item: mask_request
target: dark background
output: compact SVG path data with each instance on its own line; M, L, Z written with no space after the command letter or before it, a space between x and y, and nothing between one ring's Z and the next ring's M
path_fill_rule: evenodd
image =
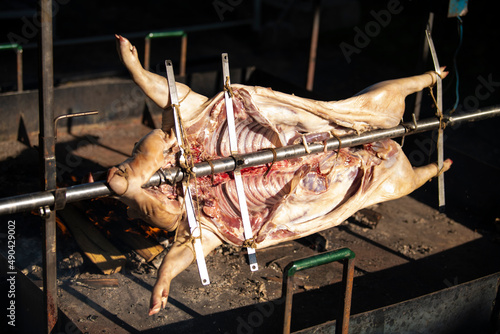
M415 74L420 60L424 27L430 11L435 13L433 36L441 64L452 68L454 54L458 45L457 20L446 17L449 1L323 1L317 63L315 91L330 98L344 98L379 80ZM116 55L113 36L116 32L126 37L145 36L148 32L183 27L233 22L254 17L254 1L247 0L189 1L89 1L61 0L54 2L54 65L56 84L65 81L121 74L124 70ZM314 1L270 1L262 1L259 30L249 25L224 29L194 32L189 34L187 71L218 68L220 52L230 52L232 65L254 65L300 86L305 86ZM463 44L457 59L460 76L460 95L466 96L474 93L478 76L486 77L492 73L494 81L499 70L495 52L499 31L496 21L497 13L491 2L470 1L468 14L463 17ZM0 43L18 42L25 48L24 55L25 86L36 88L36 21L33 17L36 10L36 1L4 1L0 5ZM372 12L386 11L390 3L398 4L399 13L391 15L389 23L364 46L347 61L340 47L343 42L355 46L356 28L362 30L375 21ZM15 59L12 51L1 51L0 56L0 82L3 92L13 88L15 77ZM165 58L177 60L179 43L176 39L153 41L152 65L161 64ZM445 82L445 97L454 102L454 77ZM99 37L101 42L92 43L68 44L78 38ZM142 57L144 42L142 38L132 38ZM430 61L423 69L433 69ZM492 105L493 101L482 101L486 105Z

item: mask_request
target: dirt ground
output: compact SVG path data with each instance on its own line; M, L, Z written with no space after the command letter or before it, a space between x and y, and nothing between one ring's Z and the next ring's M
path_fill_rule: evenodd
M499 235L492 224L485 224L455 210L447 214L439 213L435 208L435 180L414 195L370 207L382 217L374 229L366 225L367 216L359 213L340 225L312 236L258 251L259 271L250 273L244 250L224 245L219 247L206 260L212 284L205 286L201 285L195 263L173 280L168 307L157 315L147 316L150 294L156 278L156 270L164 253L148 264L128 248L117 245L127 258L127 263L120 273L105 276L85 257L72 237L58 231L58 278L60 309L85 333L191 332L196 333L274 333L281 330L283 315L280 301L283 269L291 261L344 247L350 248L356 255L352 315L402 301L474 279L500 270L500 261L496 255L500 250ZM110 124L73 130L72 134L61 134L58 146L60 156L71 162L80 157L80 164L63 178L69 183L84 176L86 172L102 170L122 161L127 157L137 139L151 130L135 120L126 124ZM342 268L339 262L299 272L296 277L292 330L306 328L335 318ZM18 230L19 238L24 246L18 249L18 268L37 284L41 286L41 261L39 227L36 216L23 215L17 218L29 230ZM119 284L111 287L102 287L92 284L98 278L113 279ZM14 159L6 159L1 167L19 168ZM26 159L37 157L24 149L20 156ZM32 180L24 178L25 185L34 185ZM4 182L23 184L11 179ZM480 220L490 218L473 215Z

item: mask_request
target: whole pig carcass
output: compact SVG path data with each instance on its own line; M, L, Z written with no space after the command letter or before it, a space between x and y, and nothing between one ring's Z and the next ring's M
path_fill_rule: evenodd
M439 173L436 163L413 169L398 143L388 139L357 147L340 149L336 152L325 152L274 163L268 172L268 166L248 168L241 170L254 239L252 246L259 249L285 241L300 238L337 225L362 208L406 195ZM378 83L346 100L325 102L307 99L274 91L267 88L232 85L233 99L239 154L298 143L304 140L311 142L326 140L332 134L339 136L398 125L403 116L405 96L435 84L437 77L435 71L421 75ZM164 117L162 129L153 130L136 144L131 158L109 171L108 180L110 187L129 207L129 215L141 218L153 225L171 231L177 229L177 239L163 260L152 294L149 314L155 314L166 305L171 280L194 261L194 251L184 210L182 192L179 186L164 185L148 188L141 188L158 169L177 165L179 148L168 117ZM190 186L198 208L197 217L202 229L202 243L205 256L223 242L242 247L245 241L234 181L230 172L191 180ZM210 99L191 91L186 85L177 83L181 114L193 162L213 160L230 155L223 92ZM139 62L136 50L127 39L117 35L117 43L120 56L135 81L152 100L166 110L170 105L169 90L166 78L144 70ZM452 160L446 160L443 169L448 170Z

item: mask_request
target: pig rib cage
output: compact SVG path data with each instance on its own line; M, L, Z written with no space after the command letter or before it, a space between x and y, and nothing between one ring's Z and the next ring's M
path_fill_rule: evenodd
M341 148L357 146L385 139L401 137L439 129L440 125L453 126L492 118L500 115L500 106L494 106L470 112L444 117L441 121L434 117L419 121L406 122L392 128L374 130L357 135L355 134L342 137L340 139L330 138L324 143L308 143L307 146L302 144L288 146L272 149L266 149L251 153L226 157L208 162L195 163L191 170L191 177L198 177L227 172L249 167L253 167L321 152L325 150L332 151ZM19 213L43 208L48 206L62 209L66 203L74 202L113 195L113 191L108 186L105 181L96 181L96 182L71 186L50 191L44 191L0 199L0 215ZM158 186L165 183L174 184L181 181L188 176L188 172L179 167L172 167L158 170L143 187Z

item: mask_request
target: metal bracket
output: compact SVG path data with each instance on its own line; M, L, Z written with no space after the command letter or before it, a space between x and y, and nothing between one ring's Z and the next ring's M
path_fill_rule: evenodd
M230 156L234 159L235 163L235 170L233 171L239 171L240 169L245 167L245 163L246 161L243 155L236 153L234 153Z
M253 236L247 204L246 196L244 192L244 188L241 174L239 170L239 166L243 165L244 161L238 154L237 139L235 125L232 97L230 86L230 77L228 59L228 54L223 52L222 56L223 76L223 80L225 87L224 91L226 112L226 119L228 127L229 138L231 154L235 160L236 168L233 173L238 199L241 217L244 231L245 243L249 245L253 243ZM248 257L251 271L258 271L258 265L255 253L255 247L247 246ZM241 164L237 162L242 161Z
M193 238L193 246L201 281L204 286L210 284L210 280L209 278L201 242L201 227L196 219L191 191L187 182L182 182L187 217L191 235ZM182 139L184 130L180 121L179 118L180 117L178 108L179 102L172 63L169 59L165 61L167 78L169 88L172 108L174 119L175 131L177 142L179 146L181 157L180 161L185 161Z
M340 308L342 311L340 316L337 320L335 333L342 334L347 334L349 329L349 322L353 284L354 270L354 265L355 253L348 248L343 248L336 250L320 254L291 262L285 267L283 275L282 296L285 300L284 322L283 329L283 334L289 334L291 325L291 316L294 286L293 282L293 278L296 272L337 261L343 261L342 292L342 297L340 301Z
M88 112L83 112L71 114L65 114L58 116L55 118L54 119L54 138L57 139L57 124L59 120L67 118L71 118L76 117L93 115L98 114L98 111L86 111Z
M442 93L442 86L441 71L435 47L432 38L430 30L426 30L426 34L434 65L435 70L437 74L436 82L437 92L437 103L436 107L438 116L440 117L440 121L442 122L443 116ZM437 143L438 161L438 168L440 172L443 168L444 154L444 139L442 123L440 125L438 132L438 139ZM444 212L445 206L445 190L444 173L439 173L438 178L438 191L439 211Z
M55 211L64 209L67 200L66 199L66 188L57 188L54 193L55 203L54 201L54 206L53 210Z
M41 216L43 219L47 219L51 216L52 212L49 206L47 205L48 206L43 206L39 207L39 212Z

